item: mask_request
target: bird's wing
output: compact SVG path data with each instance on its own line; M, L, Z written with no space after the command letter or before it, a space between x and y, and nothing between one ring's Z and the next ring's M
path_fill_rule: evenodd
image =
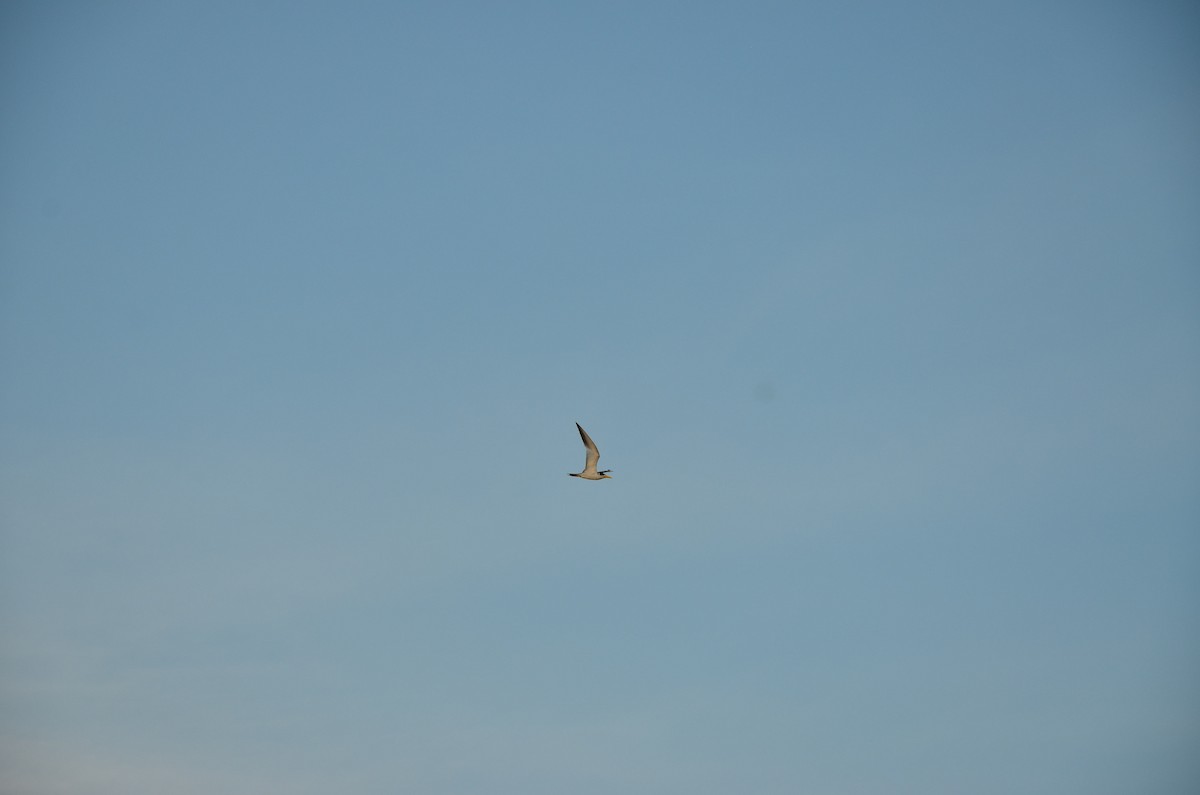
M584 472L595 472L600 455L597 447L585 430L577 423L576 424L584 445L587 451Z

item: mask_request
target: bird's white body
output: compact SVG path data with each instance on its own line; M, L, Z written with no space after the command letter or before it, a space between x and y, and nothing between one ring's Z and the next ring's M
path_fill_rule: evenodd
M580 425L576 423L577 427L586 450L585 467L581 473L569 473L571 476L589 480L595 480L612 479L607 473L612 470L596 471L600 455L597 447L590 437Z

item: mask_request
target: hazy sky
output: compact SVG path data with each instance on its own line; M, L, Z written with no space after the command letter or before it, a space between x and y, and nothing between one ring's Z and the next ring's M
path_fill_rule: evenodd
M593 2L198 3L6 2L0 12L0 611L3 795L463 794L1184 795L1200 783L1200 16L1191 2L1005 2ZM595 437L614 480L584 483L576 420Z

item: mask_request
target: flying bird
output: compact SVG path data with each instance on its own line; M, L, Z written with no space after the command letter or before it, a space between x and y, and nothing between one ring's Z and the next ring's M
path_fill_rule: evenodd
M610 470L597 471L597 466L600 455L597 447L585 430L576 422L577 428L586 449L585 467L581 473L568 473L572 476L590 480L611 479Z

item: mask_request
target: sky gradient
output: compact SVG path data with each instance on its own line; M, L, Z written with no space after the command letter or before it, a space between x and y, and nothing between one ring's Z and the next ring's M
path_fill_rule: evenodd
M1200 785L1200 116L1200 15L1189 3L1014 2L6 3L0 13L0 722L3 795L358 793L973 795L1184 795ZM614 479L583 483L577 421L593 436Z

